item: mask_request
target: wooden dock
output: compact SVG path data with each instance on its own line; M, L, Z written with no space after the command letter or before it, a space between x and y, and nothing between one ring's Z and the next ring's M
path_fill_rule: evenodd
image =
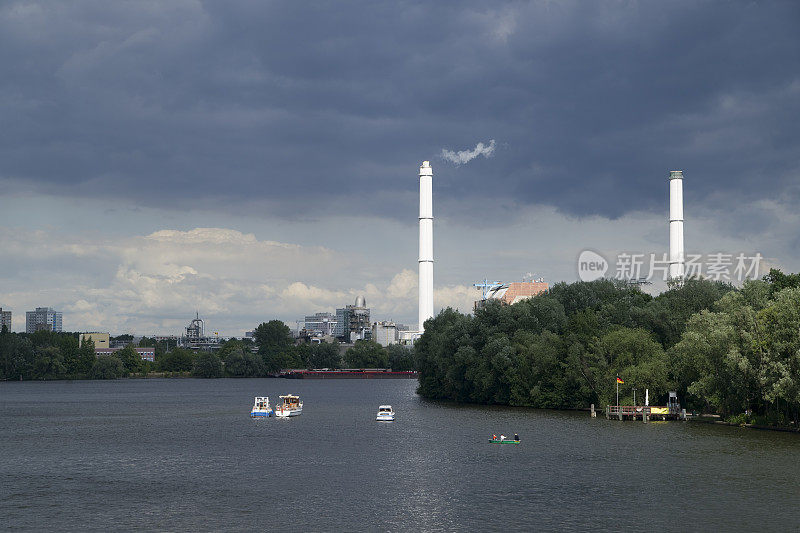
M644 422L651 420L686 420L686 410L674 407L664 406L634 406L608 405L605 410L606 419L627 420L641 420ZM592 404L592 416L596 417L594 410L594 406Z

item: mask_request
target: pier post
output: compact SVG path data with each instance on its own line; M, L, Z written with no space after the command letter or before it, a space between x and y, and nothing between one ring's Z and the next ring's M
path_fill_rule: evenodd
M596 418L596 413L594 404L591 404L590 408L591 418Z
M606 409L605 410L606 419L609 420L610 420L610 406L607 405Z
M618 407L618 418L621 422L623 419L622 409Z
M687 409L682 409L681 416L682 420L686 420L687 419L686 410Z

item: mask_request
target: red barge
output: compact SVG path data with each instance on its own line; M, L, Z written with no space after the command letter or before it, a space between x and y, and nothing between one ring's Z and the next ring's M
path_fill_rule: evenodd
M279 377L291 379L417 379L418 375L417 371L393 371L390 369L377 369L348 369L332 370L324 369L302 370L287 370L280 372Z

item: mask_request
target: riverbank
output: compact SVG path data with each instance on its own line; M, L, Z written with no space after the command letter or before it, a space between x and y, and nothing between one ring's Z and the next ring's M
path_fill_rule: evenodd
M789 426L776 426L747 423L739 423L722 420L719 415L697 415L692 417L687 418L687 421L707 424L711 424L734 427L740 427L750 429L795 433L800 433L800 428Z

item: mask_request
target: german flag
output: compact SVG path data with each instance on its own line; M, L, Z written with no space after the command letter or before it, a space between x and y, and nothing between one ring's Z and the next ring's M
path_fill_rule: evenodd
M616 380L617 383L624 384L624 381L619 377L617 377Z

